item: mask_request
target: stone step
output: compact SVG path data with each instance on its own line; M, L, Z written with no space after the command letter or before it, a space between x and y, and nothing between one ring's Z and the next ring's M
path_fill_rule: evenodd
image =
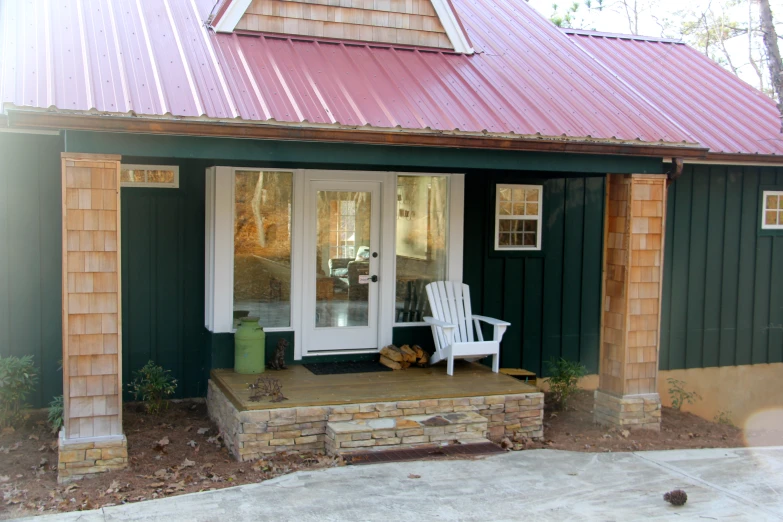
M479 442L487 442L488 421L486 417L471 411L369 419L326 423L325 447L328 454L341 454L426 445L445 444L455 441L463 444Z

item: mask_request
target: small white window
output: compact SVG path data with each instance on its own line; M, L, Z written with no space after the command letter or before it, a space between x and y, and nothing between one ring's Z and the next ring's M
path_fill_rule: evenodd
M132 187L173 188L178 188L179 184L179 167L168 165L137 165L123 164L121 167L121 186Z
M771 230L783 230L783 191L763 191L763 202L762 225L762 229Z
M541 250L541 233L543 190L543 185L519 185L499 184L496 188L495 233L495 250Z

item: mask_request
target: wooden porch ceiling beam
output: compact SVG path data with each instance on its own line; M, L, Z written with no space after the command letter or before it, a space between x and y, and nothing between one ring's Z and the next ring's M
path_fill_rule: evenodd
M18 128L47 129L62 129L107 132L120 132L207 137L219 137L361 144L525 151L651 157L706 158L708 149L696 146L667 146L663 145L534 140L518 138L505 138L427 133L409 133L346 129L308 128L263 124L155 120L126 117L89 116L13 110L8 112L8 126Z

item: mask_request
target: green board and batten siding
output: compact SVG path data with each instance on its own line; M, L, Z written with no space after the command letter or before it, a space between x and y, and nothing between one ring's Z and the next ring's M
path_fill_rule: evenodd
M32 354L40 371L38 391L27 399L29 403L39 406L48 404L54 395L62 395L62 373L60 369L62 329L62 265L62 219L61 166L60 153L63 149L62 137L58 136L0 133L0 276L0 356Z
M783 362L783 235L760 235L760 188L774 186L783 191L783 169L740 166L687 165L681 177L669 187L664 275L660 365L662 370Z
M464 282L471 286L473 312L509 321L511 325L504 336L501 363L504 367L521 367L540 374L546 374L546 361L560 357L583 362L591 373L597 372L599 349L601 271L605 177L578 176L551 178L542 173L483 173L466 177L466 192L474 201L465 207ZM544 213L541 252L494 252L494 232L495 186L500 183L544 184Z

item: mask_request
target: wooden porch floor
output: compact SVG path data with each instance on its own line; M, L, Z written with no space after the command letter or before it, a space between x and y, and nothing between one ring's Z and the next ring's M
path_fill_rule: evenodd
M403 371L328 375L315 375L302 365L291 365L287 370L277 371L268 370L264 375L273 376L281 381L283 393L289 399L278 404L266 400L255 402L248 400L251 393L246 386L257 379L257 375L240 375L229 369L216 369L211 371L211 378L239 411L298 407L398 401L513 394L537 392L536 387L506 375L492 373L490 369L480 364L457 361L453 377L447 376L445 364L422 368L410 368Z

